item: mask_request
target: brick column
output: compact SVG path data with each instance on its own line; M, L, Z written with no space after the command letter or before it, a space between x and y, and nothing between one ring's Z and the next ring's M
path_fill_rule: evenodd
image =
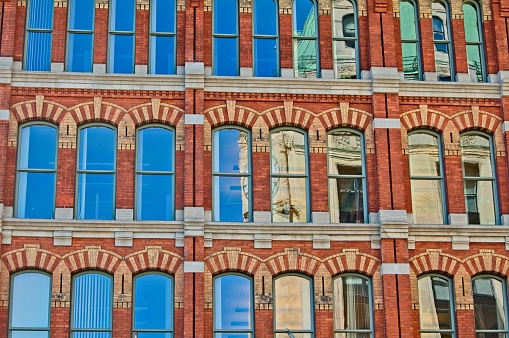
M489 32L485 31L486 44L493 46L496 50L498 70L509 70L509 45L508 38L506 33L509 28L509 12L505 11L501 13L501 8L503 0L493 0L491 5L493 25L493 32ZM489 59L488 62L490 64Z

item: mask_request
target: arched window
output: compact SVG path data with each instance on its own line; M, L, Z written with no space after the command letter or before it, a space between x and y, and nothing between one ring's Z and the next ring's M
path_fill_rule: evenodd
M366 218L367 202L365 171L364 139L362 134L356 131L345 129L339 129L329 132L327 136L329 191L329 208L331 222L350 223L364 223Z
M452 283L450 279L441 275L431 274L433 275L426 275L418 279L419 311L421 337L434 337L436 336L456 338L455 325L454 303Z
M494 163L495 163L491 136L476 132L466 132L460 135L462 161L463 165L464 191L469 224L497 224L499 218L498 211L497 187Z
M507 327L507 323L508 319L507 314L507 289L505 280L498 277L486 275L484 275L473 278L472 283L474 305L475 325L476 333L477 337L507 337L508 332Z
M308 165L307 134L303 131L295 129L283 128L272 131L270 135L271 149L271 156L272 222L309 222L309 187Z
M25 39L24 69L31 71L49 71L51 68L52 38L53 24L53 16L54 0L27 0L27 7Z
M91 337L112 338L112 320L113 298L113 280L112 276L102 273L92 271L78 274L72 277L72 281L71 298L72 296L71 309L70 331L72 338Z
M463 3L464 24L465 30L466 49L469 75L472 82L485 82L485 71L484 48L482 29L482 18L480 14L480 8L477 2L468 1Z
M17 175L16 217L23 218L54 218L57 162L57 153L58 131L56 126L36 122L23 125L20 129L18 148Z
M109 0L109 27L108 70L109 73L119 73L134 74L135 36L135 22L136 0Z
M405 79L414 80L418 80L422 79L421 58L421 51L418 15L418 9L414 0L402 0L400 3L400 25L402 48L403 71Z
M446 2L440 1L434 1L432 4L432 17L435 52L435 66L439 81L454 81L454 72L452 52L452 38L450 28L450 12L449 7Z
M157 272L150 272L139 275L134 278L133 296L134 300L133 309L133 333L136 333L138 338L151 337L160 337L169 338L173 337L174 323L174 281L171 276Z
M246 276L237 274L224 274L213 279L213 338L234 337L254 337L254 318L253 283L252 279Z
M277 0L253 0L253 70L254 76L261 77L276 77L280 75L279 58L279 12Z
M94 51L93 47L94 33L95 9L95 0L71 0L68 5L68 18L67 22L68 26L67 35L67 57L66 70L70 72L92 72Z
M250 191L251 189L251 140L249 131L243 128L235 127L227 127L214 130L213 135L213 220L225 222L247 222L252 220Z
M150 27L149 38L150 48L149 71L152 74L175 74L176 72L176 12L176 0L152 0L150 4Z
M137 129L137 143L136 148L137 152L136 163L136 220L165 220L170 221L174 219L175 181L174 169L175 165L175 134L172 129L162 126L151 125Z
M345 337L347 336L369 338L373 337L373 307L371 279L361 275L353 274L344 274L334 278L333 283L334 327L334 332L337 337Z
M318 14L317 3L313 0L293 0L293 59L294 77L320 77L319 54L318 31Z
M237 0L213 0L213 30L212 34L213 42L213 74L223 76L239 76L239 9Z
M9 337L13 338L22 337L26 337L49 338L50 328L51 292L51 278L48 274L37 271L22 271L12 275L10 284L9 321Z
M446 212L443 159L442 148L442 144L440 135L430 131L420 130L408 134L408 154L409 160L413 218L415 224L444 224Z
M113 127L105 125L94 125L83 127L79 129L78 138L78 150L76 202L76 219L98 219L109 220L114 219L115 201L116 141L116 131Z
M308 277L301 275L286 274L274 279L274 328L275 338L287 338L286 329L287 329L298 337L303 338L310 338L314 337L314 322L313 313L314 315L313 285L312 280Z
M333 42L334 64L336 78L345 78L354 79L360 77L359 57L357 19L357 7L355 2L350 0L334 0L332 16L333 22Z

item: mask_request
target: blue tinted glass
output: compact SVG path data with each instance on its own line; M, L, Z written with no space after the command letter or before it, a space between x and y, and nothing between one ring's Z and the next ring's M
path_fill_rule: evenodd
M47 331L12 331L11 338L49 338L49 332Z
M311 0L294 0L294 35L312 37L316 36L316 14L315 3Z
M238 26L237 19L238 15L237 0L213 0L213 34L231 34L236 35L238 31Z
M46 71L50 70L51 66L51 44L52 34L45 32L28 32L27 35L26 49L25 64L25 69L32 71Z
M150 71L151 74L175 74L175 38L172 36L151 36L151 48Z
M72 338L111 338L111 333L109 332L73 332L72 334Z
M173 337L172 333L154 332L138 332L138 338L171 338Z
M23 128L21 132L21 146L19 162L19 169L56 169L56 160L57 130L53 127L45 125L32 125Z
M251 338L253 334L249 333L216 333L214 336L214 338ZM294 335L296 338L300 338L299 334L298 333ZM279 338L277 335L275 336Z
M152 0L151 7L151 32L156 32L175 33L175 10L176 12L175 0Z
M214 133L214 172L233 173L246 173L249 171L248 152L248 136L247 132L236 129L222 129Z
M114 193L114 174L78 174L78 197L77 201L78 205L78 219L98 219L109 220L113 219Z
M69 6L69 30L93 30L94 22L94 16L95 0L71 0Z
M21 218L53 218L54 205L55 199L55 173L48 173L20 172L18 178L17 214L16 217Z
M238 70L238 38L214 38L214 52L213 63L214 75L231 76L237 76L239 71Z
M274 0L254 0L254 20L253 24L254 28L254 35L277 35L277 18L278 14L277 5Z
M115 73L132 74L134 69L134 48L134 35L110 35L110 72Z
M115 131L111 128L100 126L92 126L80 130L79 159L78 170L115 170L115 150L116 146L115 137Z
M54 0L30 0L28 8L29 10L27 22L27 28L32 29L52 29L53 17L53 12Z
M111 329L112 299L112 278L102 274L87 273L79 276L74 279L72 294L73 298L72 329ZM104 337L93 335L82 335L78 334L77 337Z
M19 274L13 277L13 283L11 297L11 328L49 328L49 319L51 280L49 276L35 272L28 272ZM19 335L19 337L40 337L37 335ZM47 337L47 332L45 335L41 337Z
M166 276L155 274L144 275L135 279L135 317L134 330L141 329L172 329L173 309L173 298L172 294L173 286L172 279Z
M215 192L214 201L215 205L214 212L214 217L216 221L229 222L241 222L249 220L249 192L248 177L238 177L216 176L214 178L214 188Z
M228 275L215 279L214 284L214 300L215 304L214 309L215 315L214 329L219 330L232 329L237 330L248 329L252 329L252 306L251 281L247 278L236 275ZM242 334L239 336L243 337L247 334Z
M137 175L137 219L142 220L173 220L173 177L169 175Z
M173 171L173 152L174 148L173 139L173 134L171 130L164 128L152 127L139 130L138 133L138 150L137 169L145 171Z
M68 61L67 70L71 72L92 72L92 58L93 36L92 34L78 34L70 33L68 40Z
M110 26L110 31L122 31L133 32L134 28L135 0L110 0L111 11Z
M277 59L277 39L254 39L254 75L260 77L274 77L278 76L279 70Z

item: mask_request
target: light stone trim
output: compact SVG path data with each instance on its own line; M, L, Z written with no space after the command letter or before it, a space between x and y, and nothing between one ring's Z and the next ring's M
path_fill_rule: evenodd
M204 266L205 268L204 262L194 261L185 261L184 264L184 273L204 273Z
M53 235L54 241L54 246L71 246L72 244L72 231L54 231Z
M134 217L133 209L116 209L116 213L115 214L116 220L123 221L131 221L135 218Z
M509 121L504 121L502 124L502 130L504 133L509 131Z
M72 208L56 208L55 211L55 219L60 220L72 220L74 217L74 209Z
M401 127L401 123L400 119L396 118L374 118L373 121L373 129L400 129Z
M313 249L330 249L330 235L325 235L315 234L317 235L313 235Z
M133 245L133 232L119 231L120 232L115 232L115 246L120 247L132 247Z
M8 245L12 244L12 230L7 230L3 229L2 232L2 244L4 244Z
M185 114L185 124L188 125L203 125L204 123L204 115L198 114Z
M185 89L204 89L204 84L205 68L203 62L186 62L184 67L185 81Z
M312 217L313 223L325 224L330 223L331 223L330 219L330 215L329 212L312 212Z
M452 249L455 250L469 250L470 238L471 237L467 236L455 235L457 236L452 236Z
M380 267L380 271L381 275L409 275L410 273L410 264L408 263L382 263Z
M0 121L8 121L10 117L10 111L8 110L0 110Z
M449 214L448 219L449 217L449 224L452 225L468 225L468 218L467 214Z
M254 235L254 248L259 249L271 249L272 247L272 234L259 233Z

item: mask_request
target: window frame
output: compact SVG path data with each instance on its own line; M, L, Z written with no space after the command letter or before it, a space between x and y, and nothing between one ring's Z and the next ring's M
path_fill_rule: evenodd
M479 41L468 41L466 38L466 30L465 33L465 41L466 49L468 49L468 46L478 46L480 53L479 51L481 66L481 78L477 77L479 82L486 82L486 60L484 40L484 35L482 15L482 9L478 2L473 0L465 0L462 4L462 13L464 13L464 9L463 9L465 5L471 5L475 9L476 13L476 22L478 29ZM468 51L466 54L467 62L468 64ZM464 25L465 23L465 18L463 17Z
M351 79L349 78L338 77L337 75L340 75L337 69L336 58L336 53L335 42L345 42L345 43L353 41L355 46L356 77L353 79L361 79L361 70L359 42L359 33L358 10L357 0L344 0L351 3L353 7L353 12L348 14L344 15L342 19L343 19L348 15L353 15L355 28L355 37L339 37L335 36L335 15L334 4L335 0L331 0L332 6L331 10L332 34L332 50L334 78L339 79Z
M252 3L252 54L253 60L252 64L253 70L253 76L260 77L255 75L256 71L255 54L255 40L266 40L275 39L276 43L276 67L277 65L276 73L273 77L281 77L280 54L280 31L279 8L279 0L273 0L275 4L276 10L275 16L276 30L276 35L271 35L255 34L255 24L257 13L255 4L257 0L253 0Z
M108 36L106 71L107 73L118 74L135 74L136 54L136 19L137 1L133 0L133 31L119 31L113 30L112 25L112 19L115 14L112 10L112 2L121 3L126 0L108 0ZM112 62L111 58L115 56L114 51L112 51L111 42L113 36L132 36L133 40L132 57L133 61L131 67L131 73L114 72L112 68Z
M294 78L321 78L320 54L319 25L319 18L318 1L314 0L292 0L292 59ZM296 17L297 9L296 11L297 1L308 1L312 2L314 7L315 23L315 36L300 36L296 34L297 30L296 24L297 22ZM314 41L315 45L316 57L316 74L314 77L310 76L299 76L298 62L299 58L297 51L298 49L298 42L301 41L306 41L304 40Z
M52 1L52 9L51 18L52 16L51 24L51 28L47 29L43 28L29 28L30 24L29 20L30 14L31 9L32 11L31 2L38 0L27 0L26 3L25 26L23 56L22 69L28 71L51 71L52 57L52 44L53 40L54 20L54 5ZM50 33L49 51L50 55L49 56L49 69L40 70L38 69L27 69L28 47L28 41L29 33Z
M400 28L401 26L401 4L404 2L408 3L412 5L414 10L415 24L416 39L405 39L401 34L401 45L406 44L414 43L416 46L417 56L416 54L417 61L418 78L414 80L423 80L422 52L422 48L420 30L419 17L420 19L419 12L419 6L415 0L400 0ZM406 77L404 70L404 63L402 60L402 67L405 80L413 80ZM402 53L402 59L404 56L402 51Z
M215 19L216 12L215 7L218 0L212 0L212 27L211 31L212 47L212 76L240 76L240 5L239 0L234 0L236 4L235 12L236 14L236 24L235 26L236 30L236 34L216 33L214 29L216 25L214 25L216 18ZM215 56L215 50L217 49L215 41L222 38L235 38L236 46L236 75L227 75L217 74L217 69L216 62L219 62Z
M448 1L442 0L431 0L432 14L432 32L433 36L435 67L435 71L437 75L438 81L451 82L457 81L455 80L456 73L454 59L454 51L452 29L451 8ZM438 3L442 5L445 9L446 13L447 25L447 36L444 31L444 40L436 40L434 35L435 35L434 25L433 20L434 22L435 17L439 19L441 18L435 15L434 16L433 5L434 3ZM437 51L436 48L437 44L440 45L444 45L448 48L449 54L448 52L449 58L448 63L450 71L450 79L441 79L437 69L436 68L437 61L436 55Z
M478 330L475 326L475 320L474 322L474 326L476 334L481 333L487 333L504 334L505 338L509 336L509 330L508 328L509 324L508 307L507 309L508 303L508 296L507 281L504 279L496 275L483 273L479 275L472 277L472 293L474 308L474 318L475 316L475 302L473 286L476 279L493 279L497 280L502 283L502 286L504 290L503 300L504 304L504 317L506 326L504 331L498 330Z
M82 0L68 0L67 18L66 29L66 37L65 60L65 71L69 73L69 62L70 42L69 44L71 34L80 34L84 35L86 34L90 34L92 38L91 49L91 63L90 67L91 71L89 72L83 72L85 73L89 73L93 72L94 58L94 51L95 29L95 17L96 11L95 0L93 3L92 28L92 30L88 30L70 29L70 20L71 2L76 2Z
M177 67L177 29L178 25L177 21L178 17L177 12L178 5L177 4L177 0L173 0L174 4L174 23L173 32L158 32L153 30L153 12L155 9L153 4L154 0L150 0L149 13L148 36L148 49L149 47L148 56L148 74L167 75L175 75ZM156 47L153 46L152 41L153 37L160 37L173 37L173 51L174 55L173 60L173 64L174 66L171 72L167 73L158 73L154 71L156 66L152 64L152 55L155 51Z

